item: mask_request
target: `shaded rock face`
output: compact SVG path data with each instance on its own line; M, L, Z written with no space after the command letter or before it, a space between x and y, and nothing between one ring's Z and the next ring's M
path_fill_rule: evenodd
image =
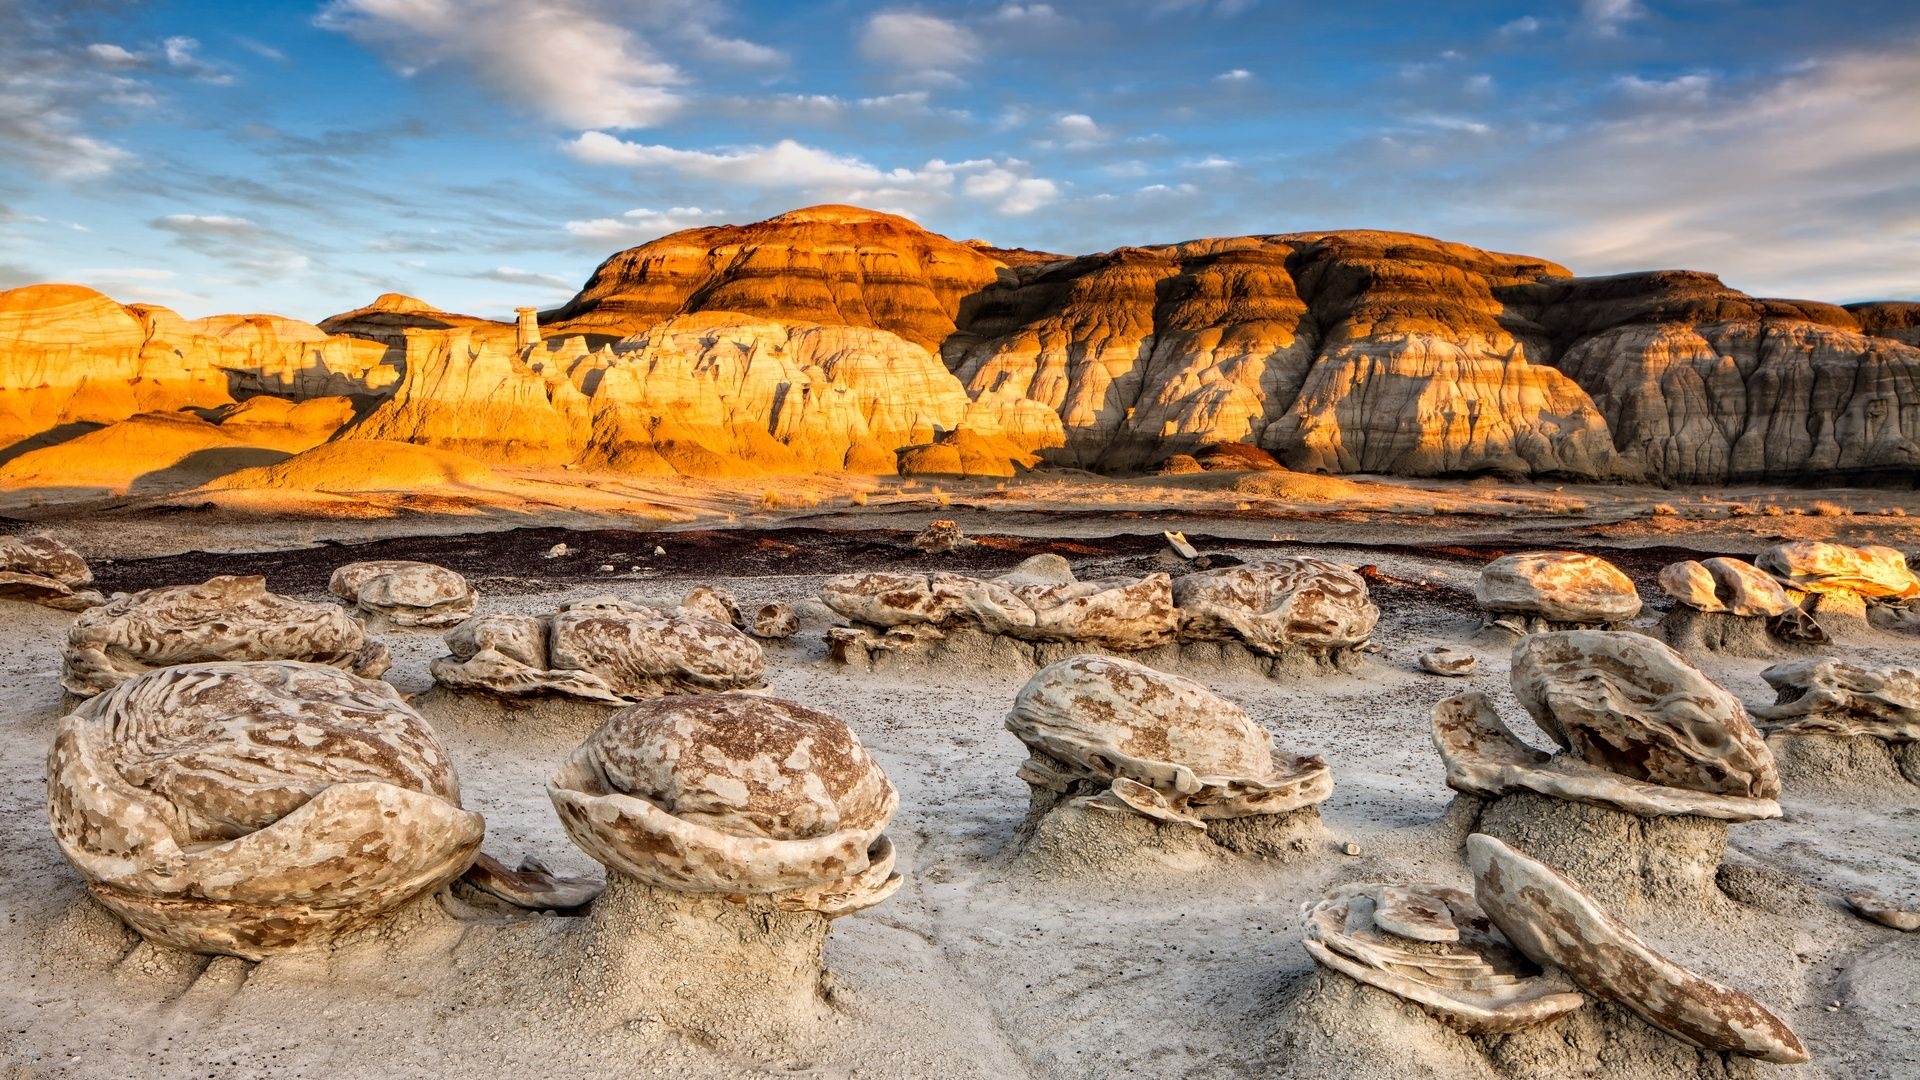
M325 947L341 936L372 924L404 903L460 875L477 854L484 826L480 815L461 809L456 774L433 732L391 686L321 665L280 661L186 665L151 672L92 699L61 721L48 760L49 815L55 838L97 898L148 938L180 949L257 959L276 953Z

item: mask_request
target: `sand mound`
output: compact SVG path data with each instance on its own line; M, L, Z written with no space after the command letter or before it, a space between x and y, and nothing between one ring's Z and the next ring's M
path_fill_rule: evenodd
M194 486L239 469L270 464L286 456L281 451L256 444L187 413L150 413L137 415L56 444L27 452L0 466L0 490L51 489L116 494L165 491Z
M1278 470L1251 473L1235 481L1231 489L1246 496L1298 503L1323 503L1345 501L1364 498L1368 493L1368 486L1338 477Z
M1030 468L1040 460L1006 437L982 435L960 427L933 444L904 450L899 454L899 472L903 475L945 475L971 477L1012 477L1023 468Z
M459 454L406 443L372 440L344 440L324 444L267 467L243 469L206 486L212 490L277 489L328 491L408 491L438 487L485 484L495 476L485 465Z

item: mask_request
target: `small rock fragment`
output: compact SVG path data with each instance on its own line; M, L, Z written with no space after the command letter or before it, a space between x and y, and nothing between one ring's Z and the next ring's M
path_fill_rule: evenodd
M1181 558L1189 560L1196 559L1200 553L1186 539L1183 532L1165 531L1163 535L1172 551Z
M910 542L915 549L932 554L942 554L974 546L975 541L968 539L953 520L938 520L930 523Z
M568 554L570 550L567 544L563 543L556 543L545 553L545 557L549 559L562 557Z
M1473 674L1477 667L1477 658L1473 653L1445 646L1436 646L1424 652L1419 659L1419 665L1422 670L1432 674L1450 677L1464 677Z

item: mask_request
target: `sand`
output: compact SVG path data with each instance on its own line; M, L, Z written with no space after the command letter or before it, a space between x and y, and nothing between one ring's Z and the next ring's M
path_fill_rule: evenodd
M749 492L685 486L655 500L689 509L684 527L875 529L898 545L933 516L956 517L969 532L1057 537L1076 564L1124 565L1148 542L1100 539L1180 527L1239 554L1308 553L1379 567L1380 651L1353 673L1270 680L1220 668L1197 676L1244 706L1290 750L1324 754L1336 778L1322 841L1287 862L1218 862L1179 870L1136 859L1113 871L1036 873L1003 852L1027 810L1027 786L1013 774L1026 751L1000 724L1027 670L939 668L861 674L829 666L817 629L768 649L769 691L846 718L901 792L901 809L890 830L907 884L879 908L835 922L826 947L835 1007L815 1040L790 1046L702 1045L641 1019L608 1025L608 1000L570 1000L551 965L513 962L517 942L545 942L564 928L490 916L459 924L437 906L410 912L396 932L330 958L201 964L129 944L90 903L45 829L42 756L63 703L55 679L67 614L11 603L1 624L0 852L9 871L0 882L10 947L0 954L0 1057L19 1077L314 1077L488 1075L923 1077L1268 1077L1302 1075L1283 1045L1292 1003L1317 976L1299 942L1301 906L1341 881L1416 878L1465 883L1427 712L1444 695L1483 689L1520 732L1544 744L1507 691L1507 650L1479 643L1467 600L1483 554L1449 547L1556 540L1614 553L1652 600L1652 571L1676 548L1707 554L1756 550L1777 535L1822 535L1914 546L1916 534L1900 516L1729 515L1724 508L1769 498L1809 511L1814 496L1713 493L1670 516L1649 509L1674 493L1599 488L1581 492L1469 485L1369 485L1380 510L1237 512L1214 491L1073 477L1047 487L875 488L881 499L761 512ZM1643 928L1651 940L1781 1012L1810 1046L1814 1064L1762 1076L1920 1077L1920 938L1871 925L1840 910L1840 894L1864 886L1910 901L1920 894L1920 789L1823 790L1789 785L1785 820L1733 826L1728 857L1781 909L1756 922L1710 926L1682 911ZM488 818L486 850L510 863L531 852L565 873L598 872L565 838L543 792L544 775L587 731L448 716L438 728L461 774L467 805ZM835 566L797 554L786 568L729 566L599 571L635 534L581 534L568 560L528 560L478 577L481 612L535 612L596 593L669 598L697 584L723 584L747 602L806 598ZM164 514L131 505L44 516L128 586L189 564L132 559L176 552L273 550L312 544L314 522L295 517ZM1861 627L1833 649L1866 662L1920 662L1920 634ZM392 632L393 682L410 694L427 690L436 634ZM1695 655L1709 674L1747 701L1770 701L1757 659ZM1418 653L1436 643L1475 651L1481 669L1467 680L1418 672ZM319 530L359 539L459 531L460 522L420 518ZM1864 508L1915 507L1913 493L1841 493ZM466 524L471 529L582 522L518 513ZM1460 504L1409 520L1403 500ZM317 572L286 591L320 600ZM972 553L1011 566L1025 549ZM349 562L354 552L317 549L311 560ZM532 545L535 535L501 534L499 545ZM1545 508L1578 501L1587 509L1553 516ZM601 523L659 524L612 512Z

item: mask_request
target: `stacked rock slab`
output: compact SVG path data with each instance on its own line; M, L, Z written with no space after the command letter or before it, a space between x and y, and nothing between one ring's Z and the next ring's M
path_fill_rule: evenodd
M1484 567L1475 589L1476 600L1485 613L1486 628L1516 635L1553 630L1618 627L1639 614L1642 605L1631 578L1600 557L1571 552L1543 551L1505 555Z
M1521 847L1578 880L1608 903L1625 908L1690 902L1710 910L1727 904L1715 881L1728 823L1778 817L1780 782L1773 756L1738 700L1706 678L1670 647L1643 635L1612 631L1560 631L1529 636L1514 648L1511 683L1519 702L1560 749L1551 754L1529 746L1511 733L1482 694L1464 694L1438 703L1433 714L1434 740L1447 768L1447 783L1466 800L1460 806L1475 828Z
M1700 561L1687 560L1667 565L1657 577L1658 588L1674 602L1656 631L1664 639L1682 650L1695 648L1746 656L1762 657L1774 654L1779 643L1814 644L1827 640L1824 631L1792 601L1778 581L1751 563L1722 556Z
M82 610L105 601L99 593L85 588L93 582L92 572L81 555L64 542L46 535L0 537L0 598L23 600L62 610Z
M1818 617L1863 620L1871 607L1903 605L1920 597L1920 583L1899 550L1882 546L1853 547L1834 543L1805 541L1780 544L1760 554L1755 565L1778 579L1794 604Z
M171 666L127 681L93 698L60 722L48 762L49 814L56 839L95 897L151 941L190 951L256 959L290 950L319 949L377 923L403 904L461 875L476 854L484 831L481 816L462 809L455 771L433 732L391 686L319 664L269 661Z
M1801 660L1764 669L1760 675L1777 693L1776 703L1751 709L1783 767L1795 782L1817 787L1848 787L1920 784L1920 671L1904 667L1871 668L1840 660Z
M1005 724L1030 750L1018 773L1031 788L1029 812L1014 842L1022 860L1035 865L1101 867L1129 865L1145 854L1161 862L1196 869L1212 856L1226 852L1281 858L1300 852L1320 833L1318 806L1332 791L1331 773L1320 757L1275 754L1271 736L1242 710L1194 681L1120 658L1085 654L1043 668L1021 689Z
M365 625L336 605L306 602L268 592L260 576L220 576L196 585L170 586L119 595L107 603L84 611L70 630L63 658L62 686L74 694L90 697L148 671L173 665L220 661L295 660L325 664L371 679L385 672L391 661L386 646L369 637Z
M330 577L329 591L358 610L363 617L379 620L396 627L443 628L454 626L472 615L478 594L459 573L432 563L402 560L374 560L350 563L337 568Z
M547 791L570 838L609 870L607 889L593 903L578 943L583 959L568 976L629 1010L721 1042L748 1045L803 1035L823 1022L823 951L829 920L877 905L900 886L891 843L883 833L899 802L895 790L846 724L828 714L770 697L728 692L647 701L615 712L550 778Z

